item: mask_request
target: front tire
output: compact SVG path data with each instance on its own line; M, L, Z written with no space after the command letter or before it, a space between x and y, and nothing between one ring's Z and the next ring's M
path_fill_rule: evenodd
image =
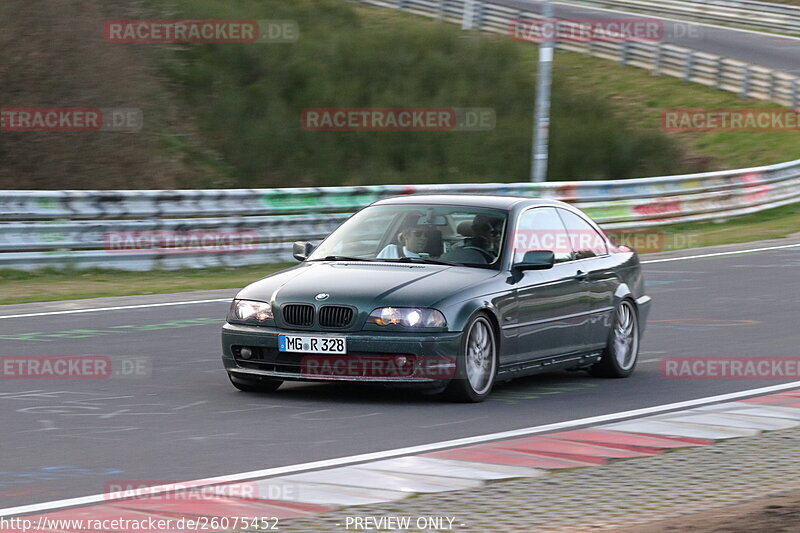
M454 401L473 403L481 402L490 394L496 377L498 356L496 334L492 324L486 315L478 314L471 319L464 331L461 344L461 351L457 359L456 370L456 376L448 385L444 394Z
M281 380L257 376L252 378L239 376L232 373L228 373L229 380L233 386L241 391L250 393L267 392L274 392L282 385L283 381Z
M614 313L614 319L607 344L600 361L590 368L590 373L595 376L613 378L624 378L632 374L638 360L639 351L640 331L637 311L632 301L624 298L617 306Z

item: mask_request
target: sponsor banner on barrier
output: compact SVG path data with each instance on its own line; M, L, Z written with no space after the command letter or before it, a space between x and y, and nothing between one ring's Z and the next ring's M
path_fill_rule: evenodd
M451 107L433 108L410 108L308 108L301 111L300 122L302 128L309 131L349 132L364 131L381 132L400 131L421 132L426 131L435 132L458 131L485 131L495 129L496 116L494 108L455 108Z
M150 231L109 231L104 234L104 250L114 253L133 253L140 254L144 253L163 254L201 253L243 253L254 252L259 249L259 242L258 233L254 231L230 230L190 230L186 231L164 230L154 230Z
M774 109L693 109L667 109L662 112L662 130L666 132L699 132L722 131L753 132L779 131L784 132L800 132L800 110Z
M0 379L99 379L122 378L137 378L148 377L152 375L152 362L149 357L112 358L108 356L98 355L63 356L27 356L0 356Z
M127 20L107 20L104 26L104 37L107 42L114 43L247 43L290 43L298 40L300 34L298 22L291 20L140 20L129 19Z
M662 378L674 380L796 380L800 375L800 358L796 357L666 357L660 360Z

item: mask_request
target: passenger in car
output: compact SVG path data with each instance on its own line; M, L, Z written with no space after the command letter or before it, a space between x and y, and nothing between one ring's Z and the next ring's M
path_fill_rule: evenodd
M502 219L483 215L476 215L471 223L463 221L459 226L457 231L466 237L461 247L457 245L441 257L442 260L471 264L492 264L496 259L501 231Z

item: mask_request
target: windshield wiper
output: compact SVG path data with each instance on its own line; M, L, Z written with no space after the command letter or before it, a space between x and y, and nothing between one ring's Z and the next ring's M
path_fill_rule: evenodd
M451 266L455 266L459 265L456 263L438 260L436 259L426 258L418 257L420 258L412 257L401 257L403 258L389 259L384 259L384 261L395 262L419 263L424 264L431 264Z
M337 255L331 255L324 258L311 260L312 261L355 261L372 262L376 261L373 259L354 257L345 256Z

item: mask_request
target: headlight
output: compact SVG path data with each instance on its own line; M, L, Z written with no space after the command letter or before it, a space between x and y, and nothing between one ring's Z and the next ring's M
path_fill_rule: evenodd
M408 327L433 328L443 327L447 325L444 315L439 311L434 309L416 308L405 308L383 307L374 310L367 320L380 326L397 325Z
M232 306L232 313L235 318L242 320L255 320L261 322L269 319L273 319L273 313L270 304L256 301L240 300L234 300Z

